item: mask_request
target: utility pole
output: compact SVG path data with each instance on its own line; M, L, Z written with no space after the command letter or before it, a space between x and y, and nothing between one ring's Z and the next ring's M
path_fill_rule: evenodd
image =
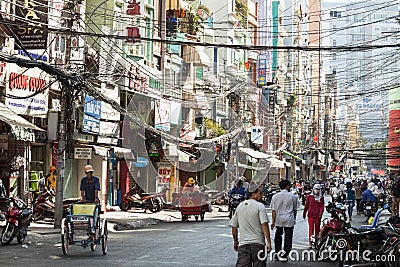
M328 93L328 88L329 90L328 86L325 91L325 108L324 127L325 147L325 172L325 177L323 178L328 179L329 177L329 141L328 126L328 122L330 115L330 101Z
M73 126L72 124L73 106L73 90L70 80L62 80L61 97L59 123L59 136L58 149L57 166L56 193L55 203L54 224L54 228L57 229L61 227L63 211L63 198L64 186L65 164L66 158L69 158L72 144L71 134ZM75 12L75 2L73 2L65 5L62 16L68 29L71 29L73 25L73 15ZM71 46L72 36L70 35L66 37L65 63L67 67L70 62L71 52ZM68 13L66 9L70 9Z

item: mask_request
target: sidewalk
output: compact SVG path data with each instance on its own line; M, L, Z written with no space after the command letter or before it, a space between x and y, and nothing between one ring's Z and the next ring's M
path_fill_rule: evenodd
M163 223L168 223L181 222L181 214L179 210L162 210L156 213L152 213L148 211L146 213L141 209L132 209L125 212L120 210L119 206L112 206L111 211L107 211L106 213L101 215L101 218L107 219L108 225L108 230L113 232L117 231L141 228L144 227L148 227L152 225ZM44 221L40 221L36 223L31 223L30 229L32 233L41 235L60 234L60 230L53 227L53 221L49 220ZM227 210L227 206L221 206L213 205L213 212L205 212L205 220L217 218L227 218L228 214ZM190 221L194 220L193 216Z
M108 222L108 230L113 232L117 231L141 228L162 223L174 223L181 222L181 214L179 210L162 210L156 213L150 213L148 210L145 214L142 209L133 209L126 212L121 211L118 206L114 206L110 208L113 210L101 215L101 218L106 218ZM41 221L37 223L32 223L30 227L31 233L42 235L56 234L60 234L60 230L53 227L53 221L48 220L44 221ZM205 220L208 220L218 218L228 218L227 206L213 205L213 212L205 212ZM362 225L367 224L365 215L354 215L351 223L352 227L358 228ZM379 225L381 226L385 224L390 217L390 213L386 210L384 210L381 216ZM324 212L324 218L330 215ZM194 221L193 216L189 221ZM269 208L267 213L270 213Z

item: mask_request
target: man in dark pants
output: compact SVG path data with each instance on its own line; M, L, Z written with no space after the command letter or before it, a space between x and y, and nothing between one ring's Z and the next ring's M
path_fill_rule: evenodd
M230 224L232 228L232 233L234 241L234 250L238 252L238 259L235 267L266 267L266 257L265 253L270 251L271 247L270 233L268 225L268 219L265 206L262 203L262 189L253 182L249 187L250 198L239 204L236 211L232 217ZM238 239L238 227L240 227L240 243ZM267 245L265 245L265 238L267 241Z
M289 192L291 183L287 180L282 180L279 184L281 191L280 193L274 195L271 200L272 220L271 228L272 230L276 227L276 231L274 240L275 246L275 260L287 261L290 252L292 248L292 243L294 226L296 222L297 206L298 201L296 196ZM282 252L282 236L285 232L284 245L284 249Z

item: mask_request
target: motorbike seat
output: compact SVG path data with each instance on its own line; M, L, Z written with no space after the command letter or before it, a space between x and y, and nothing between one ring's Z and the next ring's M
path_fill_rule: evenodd
M31 215L32 214L32 210L30 209L24 209L21 214L22 218L25 218Z

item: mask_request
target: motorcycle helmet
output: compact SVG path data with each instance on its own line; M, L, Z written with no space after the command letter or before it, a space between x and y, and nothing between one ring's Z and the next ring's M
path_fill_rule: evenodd
M333 203L329 202L326 206L326 210L329 214L330 213L333 211Z

